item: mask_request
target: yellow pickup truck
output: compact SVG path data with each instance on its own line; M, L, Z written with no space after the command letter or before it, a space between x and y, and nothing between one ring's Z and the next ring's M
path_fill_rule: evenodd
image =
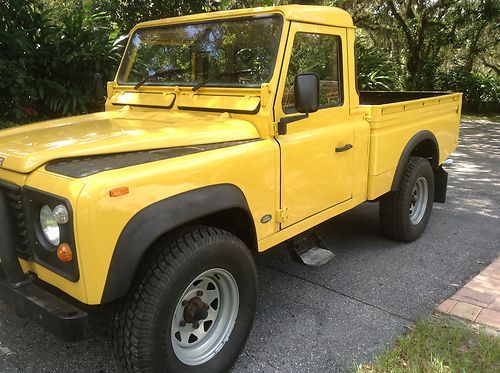
M355 31L350 14L337 8L292 5L208 13L141 23L132 30L115 80L108 83L105 112L43 122L0 131L0 254L2 270L0 297L21 315L30 317L61 338L75 340L85 336L87 321L86 305L114 304L113 343L118 363L127 372L215 372L228 370L237 358L250 331L255 312L257 275L252 252L261 252L310 230L315 226L366 201L379 201L382 231L400 242L416 240L427 226L433 202L445 202L447 174L441 166L457 146L462 94L433 92L359 92L356 85L354 45Z

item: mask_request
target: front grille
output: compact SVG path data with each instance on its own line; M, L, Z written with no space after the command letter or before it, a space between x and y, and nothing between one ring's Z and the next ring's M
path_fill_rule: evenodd
M5 181L0 181L0 189L3 193L6 199L7 204L9 208L12 221L15 231L16 246L19 257L26 259L31 259L31 251L29 245L26 217L25 217L22 188L14 184L3 182Z

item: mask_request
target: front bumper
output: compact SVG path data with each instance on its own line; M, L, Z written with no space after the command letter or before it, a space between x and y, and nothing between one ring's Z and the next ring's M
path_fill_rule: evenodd
M88 325L88 314L71 304L38 285L35 279L30 278L22 284L17 284L13 285L6 280L3 270L0 265L0 300L12 307L19 316L29 318L53 334L57 337L66 341L75 341L83 338L86 336Z

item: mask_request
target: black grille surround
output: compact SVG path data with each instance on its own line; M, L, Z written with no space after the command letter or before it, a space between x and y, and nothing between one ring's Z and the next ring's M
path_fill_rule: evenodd
M33 256L35 262L71 281L75 282L79 280L79 272L75 241L73 229L74 223L72 206L68 200L60 196L41 190L27 186L23 186L23 196L25 200L25 210L28 223L28 234L30 246L32 248ZM73 252L73 260L69 262L63 262L58 259L56 254L57 246L51 244L44 235L40 222L40 210L46 204L52 211L56 206L61 204L65 206L68 211L69 218L67 223L59 226L61 243L65 243L69 244Z
M0 190L5 199L14 231L16 250L18 257L29 261L33 261L73 282L77 282L80 278L73 229L73 213L71 205L65 198L27 186L21 187L12 183L0 180ZM64 205L70 214L68 223L60 226L61 242L68 243L73 251L73 260L69 262L63 262L58 259L56 253L57 247L49 243L44 236L40 225L39 212L43 205L48 205L51 209L60 204Z
M22 189L20 186L0 180L0 189L4 195L9 209L9 213L12 219L12 222L15 229L14 236L15 234L16 249L19 257L28 260L33 260L32 252L29 244L25 206Z

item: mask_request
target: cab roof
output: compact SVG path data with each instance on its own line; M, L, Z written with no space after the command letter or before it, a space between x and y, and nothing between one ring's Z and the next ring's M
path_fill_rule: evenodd
M170 24L196 22L208 20L260 15L267 14L281 14L285 20L315 24L350 28L354 27L352 19L349 13L339 8L323 6L295 5L286 5L282 6L262 7L253 8L239 9L205 13L149 21L140 23L131 30L133 31L138 28L167 25Z

